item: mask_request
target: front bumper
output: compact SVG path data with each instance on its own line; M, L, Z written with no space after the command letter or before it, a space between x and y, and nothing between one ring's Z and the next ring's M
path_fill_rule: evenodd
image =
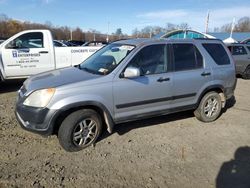
M37 108L25 106L17 103L15 112L17 120L23 129L36 133L47 136L52 134L53 132L54 123L56 118L56 110L52 110L47 108Z

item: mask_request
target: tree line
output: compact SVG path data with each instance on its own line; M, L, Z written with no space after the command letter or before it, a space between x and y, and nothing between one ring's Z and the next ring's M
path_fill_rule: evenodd
M24 30L37 29L46 29L50 30L52 34L54 39L59 40L73 40L90 41L94 40L99 41L106 41L107 37L107 34L103 34L100 32L94 29L89 29L89 31L84 31L80 28L78 27L73 29L67 26L55 26L51 24L53 23L47 22L43 24L30 22L26 21L20 21L12 19L1 13L0 18L0 39L6 39L14 35L15 34ZM128 36L122 33L121 29L119 28L116 32L111 34L108 36L109 40L109 41L113 41L125 38L128 38Z
M87 41L98 40L105 41L107 38L107 34L103 34L95 29L89 29L89 31L84 31L78 27L73 29L67 26L55 26L49 22L44 23L44 24L28 22L29 21L20 21L12 19L3 14L0 14L0 39L6 39L21 31L31 29L47 29L51 31L54 39L59 40L69 40L71 39L76 40ZM127 34L123 34L122 30L123 29L119 28L108 36L109 41L113 41L121 39L134 38L150 38L160 33L165 33L173 30L180 29L192 29L187 23L178 24L178 25L171 23L166 23L165 27L159 26L147 26L141 29L136 28L132 31L132 35L128 36ZM250 32L250 17L244 17L239 19L237 23L235 23L234 32ZM228 23L219 28L214 28L214 32L230 32L232 27L232 23Z
M160 33L164 33L172 31L178 29L186 30L187 29L193 29L187 24L189 23L183 23L178 25L171 23L166 23L165 27L157 26L147 26L139 30L140 29L135 28L132 32L132 37L137 38L142 38L140 37L146 38L154 36ZM234 25L234 32L250 32L250 17L241 17ZM218 27L211 29L215 32L231 32L232 24L233 23L228 23L221 26L222 27Z
M167 23L166 22L165 27L157 26L147 26L139 30L140 29L136 28L132 31L132 37L135 38L150 38L159 34L160 33L164 33L172 31L177 29L181 29L185 30L187 29L191 29L191 27L187 24L189 23L182 23L178 25L171 23Z
M250 32L250 17L244 17L240 18L234 26L234 32ZM220 28L220 32L230 32L232 27L232 24L234 23L229 23L224 25Z

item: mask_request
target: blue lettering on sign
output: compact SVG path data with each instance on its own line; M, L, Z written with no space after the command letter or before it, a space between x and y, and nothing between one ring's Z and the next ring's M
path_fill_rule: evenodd
M17 51L12 51L12 54L14 58L17 58L18 56Z

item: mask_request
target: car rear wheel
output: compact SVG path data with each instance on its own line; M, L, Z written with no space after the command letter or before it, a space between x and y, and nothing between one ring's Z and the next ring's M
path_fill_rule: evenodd
M205 95L204 96L200 102L199 106L198 107L194 112L195 115L197 119L203 122L211 122L217 119L219 116L221 112L222 106L221 98L219 94L217 92L211 91L213 92L210 92Z
M101 133L102 123L101 119L98 113L93 110L89 109L85 109L83 110L79 110L72 113L65 118L60 127L58 133L58 137L60 145L67 151L72 152L81 150L87 147L95 142Z
M248 65L248 66L244 72L243 77L245 79L250 79L250 65Z

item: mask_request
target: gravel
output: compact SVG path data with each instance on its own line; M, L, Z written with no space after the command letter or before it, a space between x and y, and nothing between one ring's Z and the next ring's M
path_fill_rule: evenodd
M105 130L96 145L76 153L67 153L60 147L56 135L45 138L21 129L15 118L14 111L16 92L20 86L20 82L0 83L0 187L35 187L39 188L46 187L144 187L188 187L192 188L221 187L250 187L250 98L250 80L238 79L235 95L236 104L232 99L219 119L212 123L203 123L197 120L190 111L138 121L117 125L113 134L108 134Z

